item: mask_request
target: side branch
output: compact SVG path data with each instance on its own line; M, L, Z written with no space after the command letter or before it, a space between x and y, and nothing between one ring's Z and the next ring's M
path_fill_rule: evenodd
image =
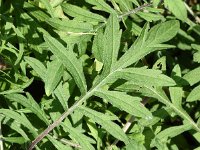
M143 10L147 7L151 6L153 4L151 3L146 3L148 4L144 4L138 7L123 14L118 16L119 19L121 19L126 16L130 16L129 15L137 13L139 11Z
M84 95L80 100L75 102L73 106L71 107L66 111L62 114L62 116L55 121L47 128L37 137L36 138L31 144L28 149L28 150L32 150L37 144L38 143L51 131L57 126L69 115L79 106L88 98L92 95L91 93L93 92L89 92L89 94Z

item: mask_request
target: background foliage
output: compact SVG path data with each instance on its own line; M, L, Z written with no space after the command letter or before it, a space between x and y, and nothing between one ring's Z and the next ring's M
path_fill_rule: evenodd
M75 149L84 149L88 150L99 149L126 149L130 150L157 149L166 150L170 149L199 150L200 136L200 82L200 22L199 15L200 5L194 0L183 1L179 0L155 0L151 1L127 0L51 0L0 0L0 23L1 31L0 64L0 149L35 149L39 150L50 149L68 150Z

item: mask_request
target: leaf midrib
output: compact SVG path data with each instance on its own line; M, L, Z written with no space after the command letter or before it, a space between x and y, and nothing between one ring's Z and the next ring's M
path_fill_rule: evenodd
M181 111L174 105L164 98L159 94L153 90L149 88L146 86L145 87L147 88L152 91L152 92L160 97L165 103L165 105L167 105L172 108L176 113L177 111L177 114L182 114L180 115L184 117L184 119L185 119L191 124L196 131L200 132L200 127L199 129L195 122Z

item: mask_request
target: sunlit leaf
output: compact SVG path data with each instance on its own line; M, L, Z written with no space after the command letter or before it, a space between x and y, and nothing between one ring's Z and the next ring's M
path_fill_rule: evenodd
M32 97L29 93L28 95L29 97L27 98L24 96L20 94L9 94L4 96L9 100L13 102L16 102L20 104L29 109L35 114L43 121L47 124L49 124L49 122L46 116L42 110L41 111L40 107Z
M107 116L101 113L85 107L79 107L79 109L77 111L83 114L88 117L95 122L101 125L105 130L118 139L126 143L128 142L128 139L126 135L120 127L116 124L111 121L111 117L112 118L114 117Z
M52 61L47 67L47 69L45 81L45 91L47 96L51 96L50 95L56 87L58 84L63 74L63 66L61 62L62 61L56 60Z
M164 0L164 3L173 14L179 19L183 21L186 21L187 19L187 10L185 6L183 1L181 0L172 0L174 1L170 0Z
M53 53L63 64L71 74L72 75L82 94L85 94L87 90L87 87L85 79L81 62L77 59L75 54L71 51L67 50L62 44L52 37L45 35L44 37L46 42L50 49Z
M147 119L151 119L152 117L151 112L147 110L141 102L141 98L137 97L133 97L121 92L112 91L100 90L100 89L95 92L95 95L107 100L109 102L114 106L133 115L138 117L142 117Z
M72 5L68 3L63 3L65 4L62 4L63 11L69 15L76 18L78 20L93 22L104 22L105 20L106 19L102 16L91 12L87 10L82 8L75 5Z

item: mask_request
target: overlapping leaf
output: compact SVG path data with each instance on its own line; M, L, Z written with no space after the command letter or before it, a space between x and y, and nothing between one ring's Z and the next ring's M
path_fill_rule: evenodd
M52 61L49 65L48 67L47 65L47 69L45 81L45 92L48 97L51 94L58 84L63 74L63 66L61 62L62 61L56 60Z
M24 96L20 94L9 94L4 96L9 100L13 102L16 102L31 110L32 112L38 116L38 118L39 118L43 121L44 121L48 126L49 122L46 116L42 110L41 110L39 105L37 103L31 96L29 93L29 99L28 99Z
M62 5L63 11L67 14L71 16L77 18L75 19L84 21L93 22L104 22L105 20L106 19L102 16L91 12L87 10L82 8L75 5L67 4L69 3L65 3L63 4Z
M35 138L37 135L37 133L35 129L32 125L27 119L28 118L26 118L15 111L7 109L0 109L0 113L4 115L9 118L16 120L16 121L24 126L28 129L30 130L30 131L34 136Z
M88 32L93 31L93 27L92 24L88 23L75 20L71 20L63 19L62 20L55 18L50 18L52 19L48 19L47 22L49 24L58 30L64 31L67 32Z
M199 75L200 77L200 67L195 68L194 70L192 70L183 76L183 78L189 82L191 86L199 82L200 80Z
M70 73L73 77L78 87L79 87L82 94L85 94L87 90L87 87L83 71L83 69L81 61L77 59L75 54L71 51L67 50L63 45L54 38L46 35L44 37L47 44L50 49L56 57L60 60Z
M101 0L86 0L86 2L91 3L89 4L95 5L94 9L105 11L109 13L115 13L115 12L105 1Z
M112 91L100 90L100 89L95 92L95 95L107 100L109 102L114 106L135 116L144 118L149 119L153 118L151 112L146 109L141 102L141 98L137 97L133 97L121 92L113 91Z
M47 135L47 137L58 150L72 150L72 149L69 145L65 145L61 143L61 142L49 135Z
M116 63L118 56L119 46L120 48L121 31L119 31L119 24L118 19L116 15L110 15L109 19L108 19L106 27L103 38L103 55L102 57L104 65L104 70L109 73L112 68L112 66Z
M145 25L141 34L135 42L124 55L120 58L118 62L116 63L115 68L124 68L128 66L142 58L151 52L158 50L158 49L153 45L165 42L173 38L177 33L179 29L179 22L175 20L171 20L163 23L161 23L151 28L151 29L148 34L148 30L149 28L148 24Z
M25 60L35 71L42 79L44 82L46 78L46 68L43 64L43 63L36 59L31 57L25 57Z
M61 125L63 126L64 130L70 133L70 134L69 136L73 138L71 139L75 139L81 146L81 149L86 150L94 150L94 148L88 140L86 140L87 138L87 136L86 136L80 132L76 129L72 127L69 126L69 125L62 123Z
M152 69L140 68L128 68L117 71L109 78L119 78L127 80L139 85L159 86L172 86L177 84L169 77L165 75L163 75L161 71Z
M116 124L111 121L111 119L113 119L116 117L109 116L93 110L85 107L81 107L81 106L75 111L77 111L83 114L88 117L95 122L99 124L108 132L116 138L126 143L128 142L128 139L126 135L120 127Z
M198 100L200 100L200 85L199 85L193 89L188 96L187 99L188 102L192 102Z
M155 139L157 139L152 141L153 146L154 144L156 145L158 140L163 142L167 142L168 137L169 138L172 138L186 131L191 129L191 125L190 124L186 124L184 125L172 127L170 127L162 131L155 136Z
M174 1L170 0L164 0L164 3L173 14L179 19L183 21L186 21L187 19L187 10L185 6L183 1L181 0L172 0Z

